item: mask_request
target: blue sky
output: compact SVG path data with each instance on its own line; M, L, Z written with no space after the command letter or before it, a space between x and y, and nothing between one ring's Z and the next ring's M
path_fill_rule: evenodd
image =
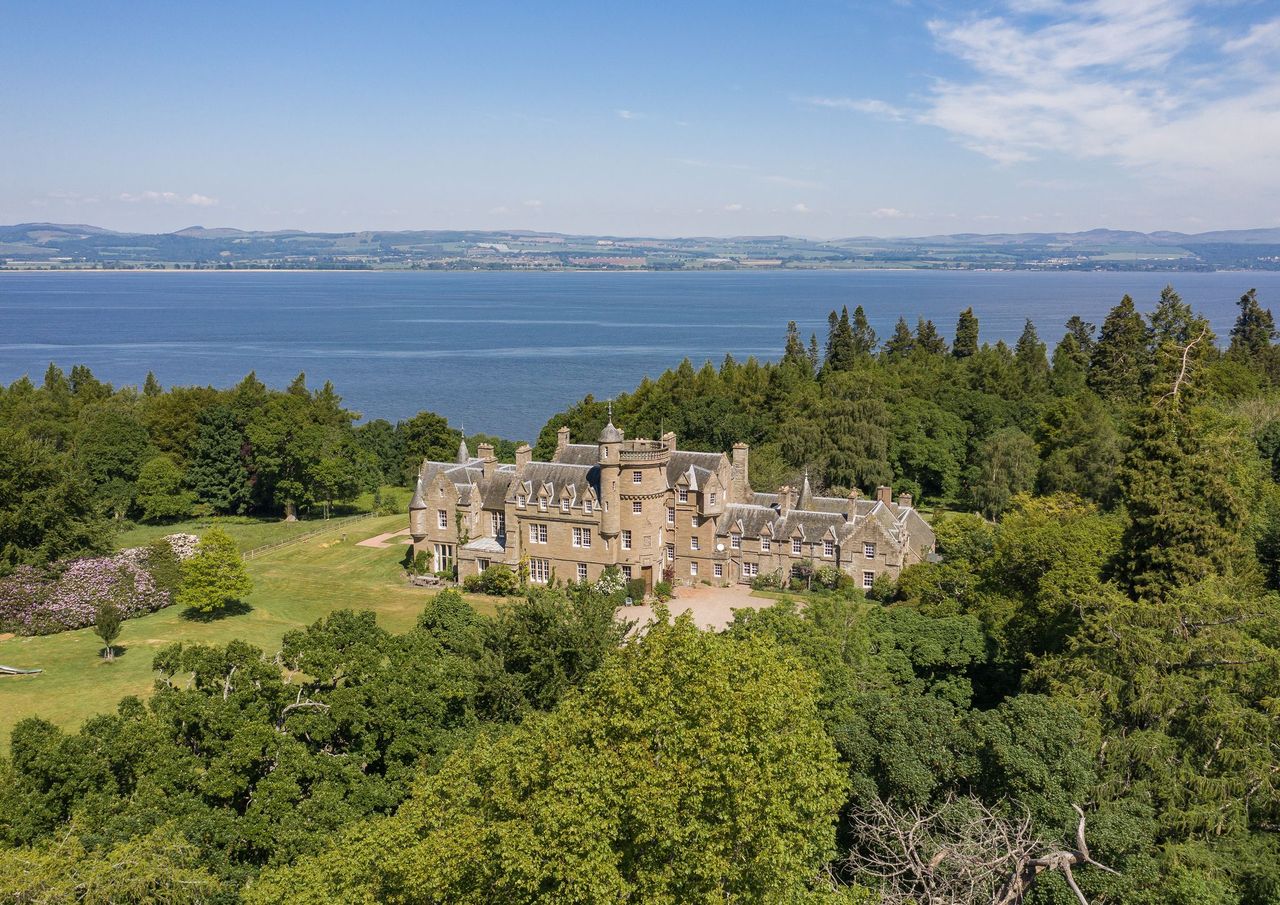
M836 236L1113 228L1197 230L1280 225L1280 6L1273 2L1191 2L1014 0L989 4L925 2L590 3L27 3L9 0L0 30L0 222L85 222L132 231L171 230L194 224L264 229L519 228L636 235L761 234Z

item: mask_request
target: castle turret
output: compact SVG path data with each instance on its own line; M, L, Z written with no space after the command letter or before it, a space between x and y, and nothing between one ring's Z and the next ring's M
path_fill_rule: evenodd
M409 504L410 529L415 545L421 541L427 535L427 506L423 497L421 477L416 484L414 493Z
M620 531L620 505L619 490L621 449L624 438L623 432L614 426L611 419L598 437L600 494L603 511L601 519L600 532L607 537L616 536Z
M457 453L456 460L456 464L465 464L469 462L471 457L464 436L460 441L460 445Z

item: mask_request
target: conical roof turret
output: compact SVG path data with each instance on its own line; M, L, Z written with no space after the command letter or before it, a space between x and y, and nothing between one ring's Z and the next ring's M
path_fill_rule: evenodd
M604 443L621 442L625 439L623 432L613 424L611 419L598 437L598 443Z
M465 464L469 462L471 457L465 440L465 436L461 439L456 459L456 464Z

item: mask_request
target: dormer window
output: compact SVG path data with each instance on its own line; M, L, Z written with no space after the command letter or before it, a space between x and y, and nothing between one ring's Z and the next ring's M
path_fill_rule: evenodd
M760 541L760 548L761 552L771 552L771 539L766 536L761 536Z
M735 550L741 550L741 535L736 533L730 535L731 548Z
M714 507L717 503L717 493L712 491L709 495L709 505Z
M562 513L569 513L570 509L570 501L566 499L561 501L560 505L560 509Z
M594 509L593 501L588 499L583 501L583 512L588 515L592 514Z
M792 555L800 555L802 552L802 541L798 538L792 538Z
M688 503L689 499L689 493L688 489L684 488L680 488L678 491L678 499L680 503Z
M517 495L516 500L516 507L522 509L526 508L526 497L523 495Z
M542 511L546 511L548 508L548 500L544 497L539 498L539 509Z
M835 554L835 550L834 543L830 540L824 540L823 547L823 554L825 558L832 558Z

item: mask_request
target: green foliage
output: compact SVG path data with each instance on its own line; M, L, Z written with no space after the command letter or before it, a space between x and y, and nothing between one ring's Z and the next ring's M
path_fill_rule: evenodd
M952 355L957 358L966 358L974 355L978 352L979 334L979 323L971 307L961 312L959 316L952 344Z
M464 582L464 588L470 592L482 593L497 596L511 596L520 593L519 581L515 572L505 565L496 564L490 566L480 574L468 576Z
M214 612L246 597L252 585L235 542L225 531L215 527L204 533L194 555L182 563L180 584L175 599L175 603L199 612Z
M395 817L354 829L323 855L264 877L246 892L247 902L341 900L487 902L590 902L626 900L650 902L793 901L802 896L833 846L832 820L842 798L834 751L817 718L813 677L781 660L770 644L727 639L700 632L686 619L673 626L655 625L644 639L618 651L590 682L586 692L498 740L485 740L451 759L437 775L424 781Z
M119 607L113 599L105 598L99 602L95 615L94 634L102 640L105 647L104 653L105 659L109 662L114 660L114 642L119 637L123 621L123 616Z
M975 509L992 518L999 517L1016 495L1030 490L1034 485L1038 464L1037 451L1033 440L1017 428L1005 428L993 434L982 444L979 456L980 463L971 479L970 492Z
M154 522L180 519L190 515L194 504L194 494L184 489L184 474L169 455L160 455L147 460L140 470L136 486L136 502L144 520Z

